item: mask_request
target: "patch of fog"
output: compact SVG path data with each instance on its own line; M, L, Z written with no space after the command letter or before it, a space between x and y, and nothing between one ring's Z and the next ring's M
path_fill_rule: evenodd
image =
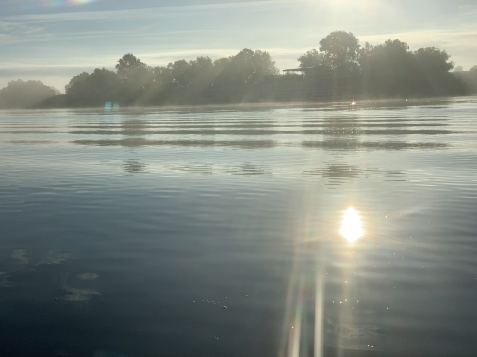
M94 280L98 278L99 276L98 274L94 273L85 273L77 275L78 278L82 280Z
M75 302L83 302L88 301L94 297L95 296L102 296L102 294L96 291L92 290L85 289L67 288L68 295L65 298L65 300Z
M9 287L10 285L9 280L8 282L9 274L5 272L0 272L0 287Z
M67 261L71 259L73 253L69 252L56 252L50 251L46 257L35 265L57 265Z
M12 259L17 260L19 264L23 265L27 265L29 263L29 259L27 256L26 250L22 249L17 249L15 250L14 250L11 256Z

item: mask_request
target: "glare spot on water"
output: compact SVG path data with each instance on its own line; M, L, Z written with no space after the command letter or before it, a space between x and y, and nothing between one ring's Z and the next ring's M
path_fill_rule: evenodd
M340 233L348 242L352 243L356 242L359 238L363 236L364 232L362 226L361 218L357 211L351 207L343 213L344 214L341 226Z

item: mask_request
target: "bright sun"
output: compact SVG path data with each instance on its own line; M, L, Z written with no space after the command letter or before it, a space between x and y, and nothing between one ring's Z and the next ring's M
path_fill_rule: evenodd
M362 226L361 218L358 212L354 209L350 207L349 209L344 212L344 214L341 226L340 233L348 242L352 243L356 242L359 238L363 236L364 232Z

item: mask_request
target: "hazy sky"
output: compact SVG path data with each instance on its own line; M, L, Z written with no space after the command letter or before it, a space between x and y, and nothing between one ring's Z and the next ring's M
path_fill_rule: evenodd
M477 0L232 0L17 0L0 0L0 89L11 79L38 79L63 91L65 85L73 75L99 67L113 68L117 60L125 53L132 52L149 65L164 65L176 59L191 59L198 55L208 55L213 58L234 54L244 47L269 51L280 69L297 66L297 58L307 50L319 47L319 40L335 29L353 32L363 42L379 43L389 38L398 38L407 42L414 49L425 46L436 46L449 52L454 62L467 69L477 63Z

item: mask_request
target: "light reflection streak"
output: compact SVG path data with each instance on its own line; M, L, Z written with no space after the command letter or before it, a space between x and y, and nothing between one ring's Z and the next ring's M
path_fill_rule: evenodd
M323 337L324 309L324 268L323 255L321 249L319 254L317 254L316 265L316 271L315 304L315 319L314 350L314 357L323 357Z
M341 278L344 283L341 299L343 303L340 313L338 332L336 345L331 341L339 353L347 343L347 326L351 326L353 318L352 306L347 302L351 300L352 271L355 267L355 259L352 244L358 239L364 235L363 225L359 213L351 207L344 213L341 223L340 233L350 244L345 246L337 241L332 240L326 242L321 239L303 239L297 242L294 260L293 272L289 284L287 295L287 306L282 345L279 356L284 357L299 357L309 353L309 348L313 346L313 357L320 357L324 356L325 336L324 326L325 318L324 302L325 298L325 284L326 260L332 253L331 249L337 249L339 262L334 262L343 268ZM314 231L307 226L314 220L306 216L302 223L306 226L304 231ZM310 316L308 312L314 310L314 322L307 320ZM313 262L314 273L310 274L310 262ZM308 336L312 337L314 341L307 341ZM313 284L314 286L314 300L307 299L313 297Z
M299 288L298 293L297 302L295 310L295 314L292 328L290 330L290 336L288 348L289 347L288 356L293 357L300 357L300 346L302 338L301 337L302 324L303 310L303 289L304 291L303 282L303 278L300 278Z

